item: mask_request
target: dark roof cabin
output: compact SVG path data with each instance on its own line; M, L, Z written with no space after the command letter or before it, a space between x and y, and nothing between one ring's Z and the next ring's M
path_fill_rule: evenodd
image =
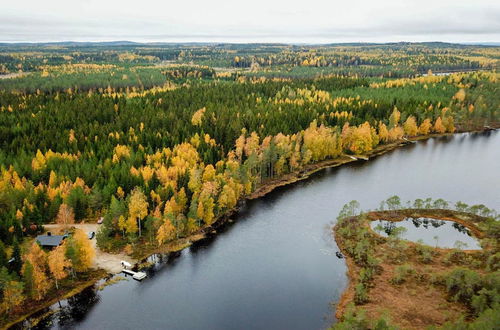
M38 235L36 239L36 240L42 247L49 248L53 248L59 246L67 236L68 235L52 235L50 232L46 234L48 235Z

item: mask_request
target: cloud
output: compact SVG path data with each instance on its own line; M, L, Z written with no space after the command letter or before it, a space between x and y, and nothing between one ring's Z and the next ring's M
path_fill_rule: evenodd
M4 4L0 17L0 41L58 41L69 40L84 41L115 40L154 41L225 41L248 42L256 41L289 42L393 41L405 40L412 41L432 40L455 41L500 41L500 2L487 0L466 1L436 0L408 0L404 1L390 0L353 0L349 1L319 0L312 2L293 0L254 0L250 2L238 2L227 0L200 1L186 0L178 2L149 0L136 1L128 0L110 0L106 1L86 0L71 2L60 0L26 0Z

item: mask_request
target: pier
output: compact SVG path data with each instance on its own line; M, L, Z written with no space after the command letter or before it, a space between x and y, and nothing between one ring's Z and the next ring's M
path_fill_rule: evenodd
M147 277L147 274L143 272L135 272L131 270L127 269L123 269L122 272L129 275L132 275L133 279L140 281Z

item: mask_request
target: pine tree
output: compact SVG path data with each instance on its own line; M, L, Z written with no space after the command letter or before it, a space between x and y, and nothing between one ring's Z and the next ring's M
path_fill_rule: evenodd
M19 244L17 238L14 238L13 247L13 251L11 256L11 260L12 260L9 264L9 270L10 272L14 272L19 275L21 274L22 262L21 249Z

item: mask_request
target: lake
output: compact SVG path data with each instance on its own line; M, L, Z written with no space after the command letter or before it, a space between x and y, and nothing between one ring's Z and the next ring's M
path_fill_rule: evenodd
M148 271L148 278L140 283L131 279L107 287L100 291L90 288L72 298L52 307L56 312L43 319L36 328L127 329L324 329L334 322L335 305L346 285L346 266L343 259L336 258L337 247L330 231L342 206L352 200L358 200L364 210L377 208L381 201L393 195L399 195L403 201L429 197L475 204L481 203L491 208L500 209L500 133L495 131L475 134L458 134L451 137L436 138L406 146L366 162L359 162L337 168L324 170L305 181L278 189L260 199L247 202L239 214L215 236L184 250L176 257L164 258Z
M426 245L444 248L477 249L481 249L479 242L471 233L469 229L462 225L452 221L447 221L428 218L408 218L399 222L393 222L384 220L372 221L371 227L385 237L391 234L396 227L404 228L404 232L399 237L402 239L417 242L419 241ZM379 232L377 229L381 229Z

